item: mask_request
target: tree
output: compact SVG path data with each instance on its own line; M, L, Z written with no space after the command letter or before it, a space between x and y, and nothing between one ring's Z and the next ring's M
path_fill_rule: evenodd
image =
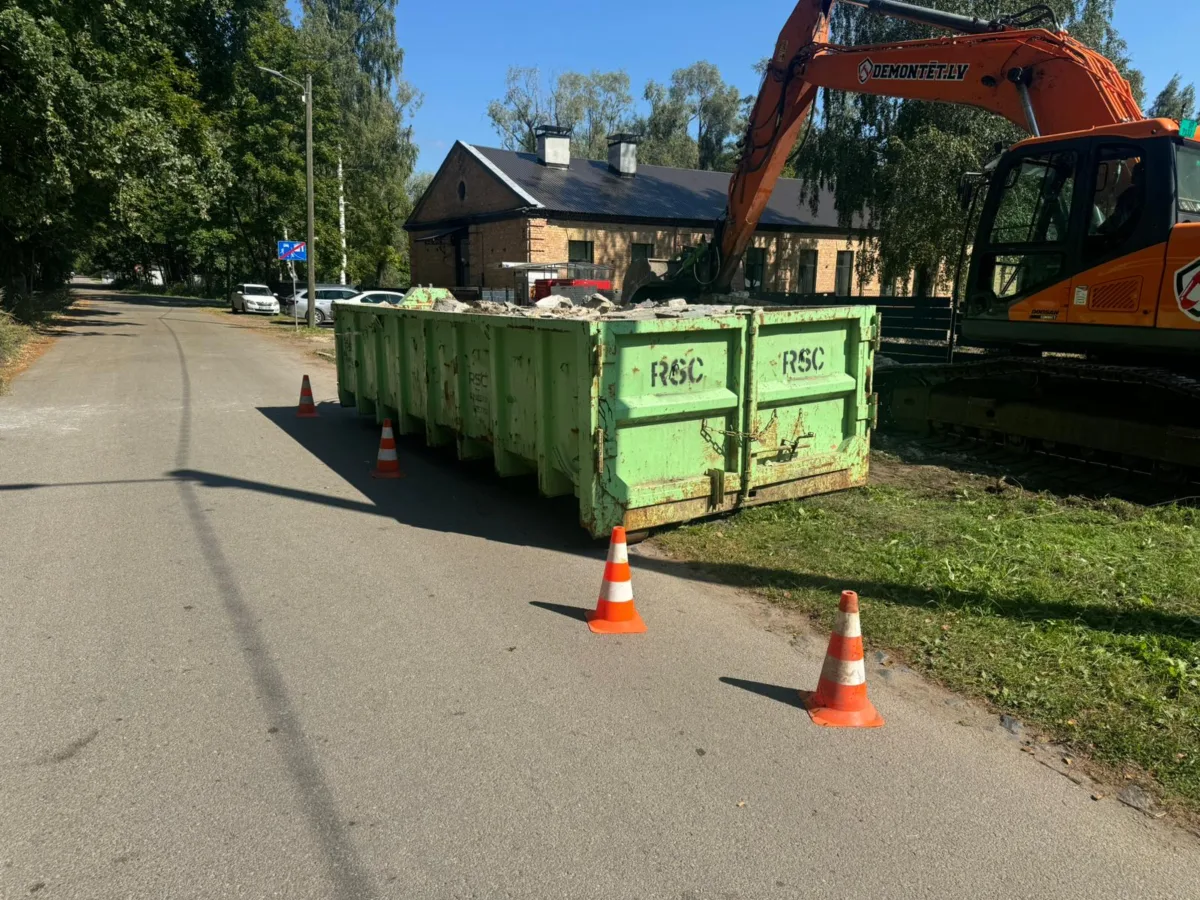
M673 73L670 91L672 100L688 108L691 122L696 124L697 162L699 169L716 169L723 162L727 162L728 143L732 136L740 130L741 93L734 86L725 84L717 67L709 62L701 61Z
M672 95L668 88L652 80L645 87L643 96L650 107L649 115L636 121L633 129L643 136L638 159L644 164L689 168L698 168L698 152L696 142L688 132L690 111L682 99Z
M632 117L632 101L629 76L623 71L607 72L594 71L586 75L572 72L564 73L556 79L551 97L554 124L572 129L572 153L589 159L605 159L607 155L607 136L626 128Z
M320 138L329 156L329 175L344 174L344 192L347 206L348 270L351 280L372 285L407 280L407 242L399 227L410 210L406 188L417 156L408 119L421 99L413 87L401 78L403 52L395 42L395 0L380 3L357 0L307 0L305 25L314 57L327 59L329 84L336 101L336 117L329 134ZM338 186L336 178L325 177L320 193L321 205L328 212L320 217L328 232L321 244L338 250L318 255L318 266L332 277L340 265L339 233L332 227L337 220Z
M408 117L419 96L402 78L403 53L395 38L395 0L303 0L301 20L293 21L288 0L126 0L108 5L85 0L0 0L0 231L0 286L10 298L59 284L75 258L135 280L158 268L167 280L216 294L241 278L273 280L282 274L273 254L276 238L303 235L305 218L303 103L296 88L258 71L262 65L296 78L313 75L318 257L322 277L331 277L340 267L338 223L338 162L344 163L351 275L365 282L406 277L406 242L398 229L411 204L408 187L415 157Z
M716 66L704 61L674 71L669 86L652 80L645 85L643 97L649 107L649 114L634 121L633 129L643 136L638 158L645 163L679 167L732 171L737 160L732 138L744 128L744 99L735 87L724 83Z
M506 91L503 98L491 101L488 108L488 115L501 138L503 149L531 152L536 152L536 129L541 125L552 124L552 102L542 88L540 72L536 67L510 66L506 75Z
M488 113L505 149L536 152L536 128L547 125L572 129L572 154L591 159L606 158L608 135L627 127L631 120L633 109L629 77L624 71L583 73L568 72L558 75L547 89L543 84L538 68L513 66L507 70L505 96L489 103Z
M1148 117L1165 117L1180 121L1184 119L1196 119L1200 112L1198 111L1196 89L1192 83L1182 86L1180 74L1175 74L1157 96L1147 112Z
M790 173L805 180L805 194L814 211L826 191L832 191L840 224L847 229L865 229L873 236L857 259L861 279L877 273L885 281L907 281L912 272L924 270L940 281L948 280L961 246L964 224L956 189L959 173L980 168L997 144L1008 145L1024 136L1015 126L985 111L939 103L900 100L860 94L823 91L812 122L803 129L801 141L789 162ZM1058 20L1076 37L1105 53L1126 76L1140 101L1142 75L1130 66L1126 44L1110 25L1114 0L1049 0ZM930 37L939 32L913 23L866 14L856 7L837 6L831 21L833 42L848 45L881 43ZM980 12L973 0L929 0L929 5L949 12L976 15ZM1024 0L996 0L988 10L989 15L1017 13L1028 7Z

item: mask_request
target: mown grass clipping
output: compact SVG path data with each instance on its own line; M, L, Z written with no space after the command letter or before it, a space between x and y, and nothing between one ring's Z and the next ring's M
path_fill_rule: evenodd
M973 487L941 488L889 485L753 509L727 519L679 529L660 538L661 545L676 557L699 561L720 581L762 590L773 602L804 610L829 627L841 588L857 589L861 596L866 647L888 648L953 689L983 697L1110 765L1136 764L1157 779L1167 793L1195 812L1200 804L1200 510L1178 507L1145 508L1118 501L1087 501Z

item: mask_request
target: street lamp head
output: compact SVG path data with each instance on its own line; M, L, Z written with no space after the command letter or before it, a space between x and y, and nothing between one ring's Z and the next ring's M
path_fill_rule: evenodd
M299 88L303 91L304 87L300 82L276 70L266 67L256 65L256 68L263 72L271 75L287 82Z

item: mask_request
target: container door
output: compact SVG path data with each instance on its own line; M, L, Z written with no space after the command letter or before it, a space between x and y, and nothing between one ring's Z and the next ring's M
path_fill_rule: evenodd
M707 508L720 508L726 495L738 491L739 450L745 317L731 316L602 323L596 354L599 388L595 440L598 478L588 524L596 534L620 522L635 530L704 514Z
M750 493L764 486L846 471L865 464L868 451L868 430L872 407L864 386L872 358L872 308L765 310L757 313L748 333L751 378L747 390L748 414L746 472Z
M749 504L860 485L866 478L872 402L869 396L875 317L874 307L756 311L722 316L600 323L595 363L599 374L594 437L596 479L583 507L584 523L597 535L617 523L635 531L703 516Z

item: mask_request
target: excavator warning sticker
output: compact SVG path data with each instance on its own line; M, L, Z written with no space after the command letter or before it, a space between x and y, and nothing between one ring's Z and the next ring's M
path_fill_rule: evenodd
M944 81L964 82L971 64L951 63L943 63L935 61L924 63L882 64L873 63L869 58L860 63L858 71L860 83L865 84L871 80Z
M1189 317L1200 322L1200 258L1177 272L1175 281L1177 298L1180 309Z

